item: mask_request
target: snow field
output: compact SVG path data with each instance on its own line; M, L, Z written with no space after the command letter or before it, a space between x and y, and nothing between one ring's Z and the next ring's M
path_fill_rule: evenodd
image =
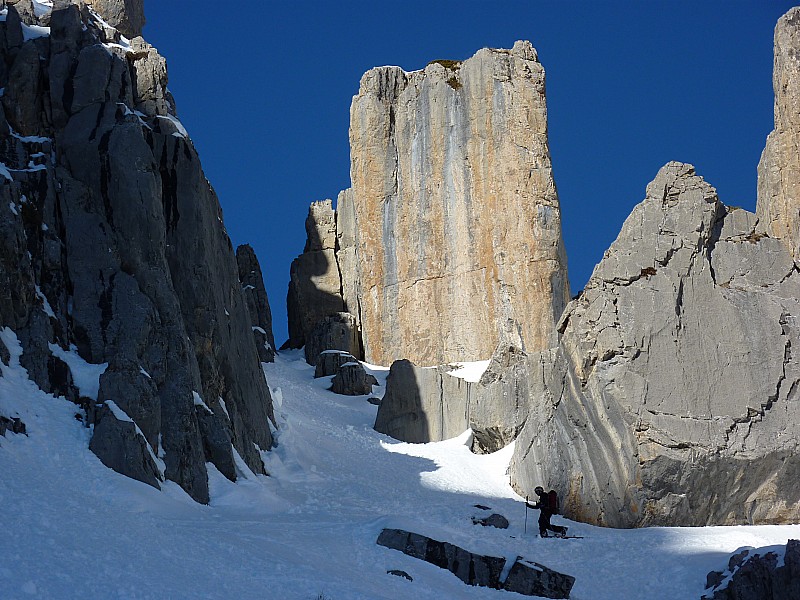
M416 445L399 442L372 430L377 408L361 397L338 396L328 391L331 377L313 380L313 368L304 363L301 352L283 353L263 367L274 396L278 447L263 454L269 478L244 471L235 485L210 466L211 505L194 504L178 486L167 481L162 492L108 470L88 449L90 433L75 417L78 407L38 390L17 362L21 350L13 334L6 329L0 334L12 350L11 366L2 366L0 381L0 415L22 417L30 434L0 436L0 501L4 525L0 543L0 598L237 598L316 599L320 593L331 600L362 599L522 598L507 592L467 586L447 571L374 544L383 527L403 528L464 547L469 551L513 558L519 555L577 577L572 596L575 600L700 598L708 570L725 568L729 554L744 546L771 546L800 536L800 526L727 527L608 530L554 518L554 523L564 523L583 540L538 539L536 511L528 511L525 534L525 506L509 486L506 471L513 447L481 457L468 452L469 432L446 442ZM494 511L504 515L512 523L508 531L471 525L471 516L485 516ZM381 384L374 395L382 395L388 369L367 365ZM388 569L402 569L415 578L413 582L385 574ZM489 505L493 511L478 510L473 504Z

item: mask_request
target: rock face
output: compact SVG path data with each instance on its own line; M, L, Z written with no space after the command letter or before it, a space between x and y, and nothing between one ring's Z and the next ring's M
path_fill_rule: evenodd
M239 277L243 293L251 319L252 329L258 351L259 357L262 362L273 362L275 354L275 344L272 327L272 315L260 265L254 251L250 245L240 245L236 251Z
M338 394L354 396L371 394L373 385L379 384L373 375L367 373L363 366L357 362L350 362L340 366L335 376L333 377L331 391Z
M13 328L24 348L21 363L40 388L81 402L90 420L96 418L93 450L110 467L158 486L159 477L146 464L152 456L163 457L163 477L179 483L196 501L208 502L207 461L232 479L235 452L258 474L264 471L259 451L271 448L271 399L260 366L233 250L223 225L219 202L203 173L195 148L177 118L167 85L166 64L153 47L137 37L127 47L117 31L98 21L86 7L68 5L49 14L50 35L24 41L22 18L12 5L0 27L0 85L4 89L0 123L0 326ZM71 380L69 369L50 349L74 349L88 364L109 364L100 378L98 397L81 397ZM102 408L110 401L131 419L131 423ZM118 454L122 444L132 452Z
M303 254L292 262L290 273L291 277L287 299L289 338L284 347L299 348L306 346L305 353L307 362L314 365L320 351L332 349L343 350L361 358L360 338L355 317L347 314L342 294L342 282L335 252L337 243L336 218L331 199L311 204L306 222L307 239Z
M512 50L483 49L464 62L434 61L421 71L408 73L397 67L375 68L365 74L352 104L350 132L352 188L339 195L335 220L336 246L332 241L291 269L294 289L313 288L329 306L304 300L304 294L294 293L301 306L329 312L345 310L356 318L366 360L383 365L403 357L421 365L486 359L502 341L530 350L542 350L557 342L554 325L569 297L558 200L549 157L543 69L529 42L517 42ZM316 219L329 237L332 219L327 214ZM302 319L308 308L289 311ZM319 316L304 319L313 326ZM314 204L312 214L321 212Z
M782 561L775 551L745 550L731 557L727 571L709 573L707 591L701 600L794 600L800 597L800 540L788 540Z
M141 35L145 22L143 0L87 0L87 3L91 5L108 24L115 28L126 37L131 38Z
M365 73L351 107L350 131L352 196L358 276L361 327L367 361L386 364L403 357L423 366L488 358L501 341L515 342L531 350L545 349L556 341L554 325L569 297L558 200L552 173L547 137L544 71L530 42L517 42L511 50L482 49L465 62L433 61L421 71L408 73L397 67L380 67ZM343 220L352 213L342 211Z
M514 440L525 423L529 403L527 356L519 349L512 346L501 346L495 353L479 382L470 382L450 374L452 366L418 367L405 360L393 362L386 384L386 391L377 414L374 429L400 440L411 443L424 443L456 437L470 427L473 431L473 451L481 453L495 452Z
M797 149L800 145L800 7L795 7L785 14L778 22L775 29L773 86L775 95L774 115L775 129L770 133L758 167L758 193L757 214L771 236L781 239L788 247L795 262L800 261L800 153Z
M563 599L568 598L575 581L573 577L557 572L537 563L517 557L504 580L502 576L506 562L505 558L475 554L452 544L435 540L419 534L396 529L384 529L378 537L377 544L392 549L400 551L412 557L426 561L451 572L468 585L487 587L516 592L524 595Z
M800 420L800 361L795 350L800 342L800 275L783 243L759 231L754 214L725 208L712 188L687 164L671 163L663 167L597 267L582 294L568 306L558 326L563 335L558 348L529 357L528 417L517 442L511 469L513 485L525 494L541 483L561 491L564 514L570 518L609 526L690 525L796 522L800 517Z

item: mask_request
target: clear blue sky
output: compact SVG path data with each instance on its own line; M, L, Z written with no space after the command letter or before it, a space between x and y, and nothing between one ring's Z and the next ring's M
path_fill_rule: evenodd
M718 190L723 203L755 210L756 168L767 135L773 126L772 43L774 24L793 3L779 1L501 2L255 2L231 3L146 0L146 38L168 59L170 82L180 117L198 148L206 174L220 197L227 228L234 244L250 243L259 255L273 312L276 343L286 340L286 294L291 260L302 251L305 239L304 222L309 202L335 196L349 185L349 106L364 71L387 63L415 71L434 59L465 59L484 46L509 48L517 38L531 40L546 70L551 149L573 292L580 290L659 168L671 159L691 163Z

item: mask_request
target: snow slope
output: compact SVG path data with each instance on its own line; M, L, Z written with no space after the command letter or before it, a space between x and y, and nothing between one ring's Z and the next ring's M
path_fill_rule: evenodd
M466 447L469 431L456 440L420 445L402 444L372 430L376 409L362 397L337 396L326 390L331 378L313 380L313 368L304 363L301 352L283 353L264 368L275 397L279 447L263 455L271 477L248 474L235 485L211 469L211 506L196 505L174 484L168 483L162 492L107 470L88 449L89 432L75 417L77 406L39 391L18 363L19 348L15 346L10 367L3 366L0 381L0 414L22 417L30 434L0 436L0 503L4 533L0 537L0 598L186 598L363 599L523 598L507 592L466 586L449 572L374 544L382 527L401 527L481 553L512 557L521 555L577 577L572 597L579 600L700 598L708 570L725 568L728 555L743 546L772 546L800 536L800 526L729 527L682 529L609 530L564 521L581 540L539 539L536 535L537 512L529 511L525 534L525 509L504 476L512 448L487 456L473 456ZM485 504L510 519L510 530L472 526L471 517L489 514L472 505ZM386 574L389 569L404 569L414 582ZM386 369L371 371L385 383Z

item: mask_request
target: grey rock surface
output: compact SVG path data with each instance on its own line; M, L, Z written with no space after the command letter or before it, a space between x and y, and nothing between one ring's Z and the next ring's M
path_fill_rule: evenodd
M317 358L314 377L317 378L335 375L343 364L357 362L356 358L347 352L336 350L327 350L320 353Z
M330 314L319 320L314 328L310 332L306 338L304 350L306 361L310 364L315 364L316 360L320 353L329 350L340 350L348 352L358 358L362 356L359 329L355 319L350 313L340 312Z
M443 368L431 367L418 367L408 360L399 360L392 363L387 380L385 393L377 412L374 430L399 440L411 443L424 443L452 438L464 432L468 426L468 398L465 381L447 375ZM444 391L446 381L448 392Z
M287 302L289 338L285 345L291 348L300 348L307 344L312 332L327 316L345 311L341 291L341 281L335 255L336 239L336 217L330 199L311 204L306 222L307 241L303 253L291 263L290 280ZM338 349L320 347L315 354L306 353L308 364L314 364L318 352L327 349ZM349 351L351 348L337 348Z
M272 315L260 265L257 257L251 246L246 244L238 246L236 253L239 277L251 320L252 328L260 360L264 362L273 362L275 354L275 344L272 326Z
M758 166L758 199L756 212L765 229L773 236L783 241L794 260L800 262L800 154L797 149L800 144L800 6L789 10L776 24L774 39L774 61L773 84L775 97L774 110L774 129L769 135Z
M145 23L144 4L144 0L86 0L108 24L117 29L121 33L129 38L140 36Z
M512 566L502 588L508 591L528 595L548 598L561 599L569 598L571 590L575 581L574 577L554 571L538 563L518 557Z
M94 427L94 431L90 444L90 448L107 467L159 489L163 478L146 439L133 421L118 418L106 404L100 406Z
M511 466L512 483L524 496L542 483L563 491L562 510L570 518L610 526L735 524L796 522L800 517L800 457L797 450L800 437L800 362L794 350L800 342L800 276L785 246L755 229L756 218L740 210L729 210L718 200L716 191L686 164L668 163L647 188L647 198L635 208L583 291L567 308L558 326L562 334L558 348L528 357L528 417L519 436Z
M442 440L458 436L469 428L473 431L473 452L489 453L499 450L515 439L526 420L530 393L527 355L515 346L501 345L495 352L486 370L478 382L471 382L453 375L453 367L446 365L435 367L418 367L409 361L398 361L392 364L386 384L386 390L376 418L375 429L402 441L420 443Z
M153 47L133 39L130 50L110 45L120 34L77 5L67 5L50 14L50 35L1 49L0 64L9 65L0 115L0 158L11 174L0 178L0 325L14 329L24 349L20 362L43 390L66 396L84 407L89 422L97 420L92 448L106 465L157 486L150 455L164 456L164 477L178 483L197 501L208 502L207 460L232 479L234 450L257 474L264 471L259 451L271 448L271 401L253 340L251 319L239 280L237 262L223 223L220 205L202 170L194 146L177 119L166 86L166 63ZM84 362L109 365L100 379L99 398L80 397L66 364L51 353L51 344L67 350L73 346ZM121 421L95 403L112 401L132 419ZM13 7L4 28L13 41L21 25Z
M502 515L498 513L494 513L488 516L480 518L474 517L472 520L473 524L484 526L489 526L501 529L507 529L509 526L509 521Z
M359 395L367 395L372 393L372 387L378 383L375 377L367 373L363 366L358 362L349 362L341 365L332 380L331 391L338 394L354 396Z
M473 553L455 545L437 540L415 533L397 529L383 529L377 540L377 544L403 553L450 571L466 584L510 591L529 596L539 596L549 598L568 598L575 579L570 576L554 571L540 564L518 557L512 565L505 579L501 579L507 559Z
M700 600L797 600L800 596L800 540L788 540L782 561L776 552L756 549L747 549L732 557L726 571L710 573L706 592Z

